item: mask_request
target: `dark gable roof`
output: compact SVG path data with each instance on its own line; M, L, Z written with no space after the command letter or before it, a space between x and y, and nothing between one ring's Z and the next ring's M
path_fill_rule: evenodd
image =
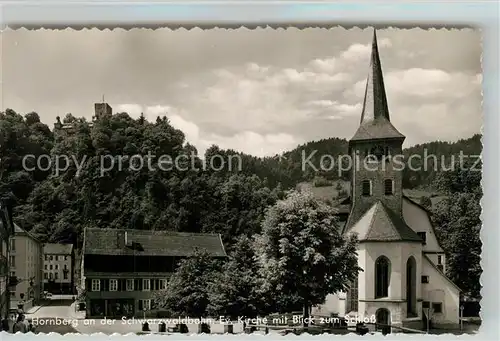
M381 201L377 201L353 226L346 231L348 233L356 233L360 242L363 241L400 241L423 242L421 238L405 223L403 219L386 206Z
M71 244L64 244L50 243L46 243L48 244L44 244L43 250L44 254L63 255L69 255L72 253L73 245Z
M214 257L225 257L226 255L220 234L196 233L173 232L167 231L136 230L128 229L89 228L85 228L84 235L84 255L133 255L138 256L142 255L153 256L191 256L196 248L205 250ZM119 247L119 238L124 238L125 232L127 236L127 241L129 245L136 243L140 245L140 250L135 250L129 247Z

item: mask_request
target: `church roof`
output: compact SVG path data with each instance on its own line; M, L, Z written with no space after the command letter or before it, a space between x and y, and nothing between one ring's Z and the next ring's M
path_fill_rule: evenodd
M399 216L381 202L381 201L377 201L353 226L346 231L348 234L353 233L357 233L359 241L403 241L422 242L421 238L404 222L403 218Z
M377 139L391 139L395 138L404 139L404 136L391 124L381 65L378 48L376 33L374 30L372 46L370 66L366 85L363 106L359 128L351 139L351 141L355 141Z

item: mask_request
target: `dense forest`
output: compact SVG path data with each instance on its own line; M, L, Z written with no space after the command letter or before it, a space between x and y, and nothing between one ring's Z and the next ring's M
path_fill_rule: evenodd
M143 116L135 120L125 113L120 113L94 121L92 127L83 119L67 115L63 121L72 124L72 130L53 130L40 121L39 115L34 112L22 115L8 109L0 114L0 192L3 198L14 204L14 219L19 226L30 231L44 242L65 242L81 246L83 227L127 228L220 233L229 252L237 241L261 232L266 209L285 197L286 191L305 181L312 181L319 176L325 179L347 179L348 173L324 172L319 174L311 169L302 170L303 152L307 155L315 151L312 163L318 163L322 155L340 156L347 153L347 140L332 138L306 143L280 156L260 158L213 146L202 156L196 156L192 162L199 167L173 167L167 171L158 168L142 167L132 158L119 158L125 155L168 155L173 158L185 156L191 160L196 150L186 139L184 133L172 126L166 117L158 117L155 122L148 122ZM450 277L468 293L474 296L479 296L480 256L481 244L479 238L480 222L481 172L439 169L431 166L425 171L404 171L404 188L419 189L433 193L438 192L446 198L434 206L426 195L420 201L431 210L448 256ZM445 158L447 165L457 162L450 157L461 152L470 155L480 155L482 147L480 134L455 142L432 142L405 149L405 155L426 153ZM202 166L216 155L227 161L232 155L238 155L241 161L241 169L224 167L220 170ZM55 172L55 161L63 171ZM107 162L106 171L102 171L103 159Z

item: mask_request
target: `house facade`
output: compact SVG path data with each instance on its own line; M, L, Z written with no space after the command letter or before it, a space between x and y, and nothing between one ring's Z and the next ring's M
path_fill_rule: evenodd
M10 291L11 307L17 308L19 304L22 304L25 310L39 302L42 290L43 256L43 246L41 242L30 233L24 230L14 223L14 235L10 236L9 255L9 268L10 276L15 284L10 287Z
M0 222L1 226L0 237L0 317L3 317L7 315L10 304L8 289L8 282L9 278L8 273L8 240L7 232L4 228L4 223Z
M84 242L82 251L81 270L81 286L85 290L87 317L96 318L115 318L139 316L139 317L155 315L157 311L152 298L155 292L164 289L179 260L192 255L196 248L205 250L214 257L227 257L219 234L181 233L162 231L85 228L84 233Z
M10 306L9 279L9 241L10 235L14 233L12 217L11 212L4 203L0 203L0 318L6 317L8 315Z
M314 313L322 315L337 314L342 317L347 314L370 318L374 316L378 324L424 329L429 318L433 326L456 326L459 322L459 309L460 289L445 276L445 254L437 238L427 210L403 195L402 182L402 162L395 156L402 155L402 145L405 138L392 124L390 120L376 36L374 32L371 55L371 61L359 127L349 142L349 154L353 160L350 197L341 203L342 207L348 205L350 209L342 233L346 235L353 234L358 235L358 266L363 269L347 291L328 296L324 304L314 308Z
M74 265L74 259L73 244L66 244L48 243L43 246L43 254L44 259L43 264L44 269L43 280L43 290L55 294L74 294L74 273L73 269Z

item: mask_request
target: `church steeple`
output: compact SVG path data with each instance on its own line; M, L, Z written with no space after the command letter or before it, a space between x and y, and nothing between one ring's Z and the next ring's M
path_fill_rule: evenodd
M376 31L374 30L371 53L370 67L367 79L360 122L360 126L351 140L352 141L360 140L381 139L404 138L404 136L391 124L382 70L378 48Z
M360 124L354 136L349 142L349 153L352 157L354 164L351 171L351 211L345 229L349 229L361 219L375 205L380 205L376 212L388 212L386 216L395 218L402 217L402 171L392 156L402 155L402 145L405 138L391 123L378 48L376 33L374 31L371 53L371 60L366 85Z

